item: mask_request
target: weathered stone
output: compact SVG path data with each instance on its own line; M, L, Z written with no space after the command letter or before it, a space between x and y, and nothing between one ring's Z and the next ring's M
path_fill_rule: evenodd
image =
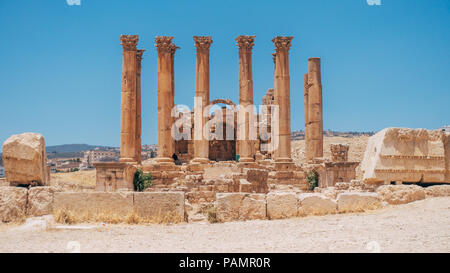
M425 192L423 188L415 185L386 185L378 187L377 191L378 194L382 200L390 204L404 204L419 200L425 199Z
M46 185L49 180L47 173L45 145L44 137L40 134L34 133L26 133L18 135L14 135L7 139L3 144L3 157L6 180L12 183L21 184L30 184L34 182L40 185Z
M194 36L193 38L195 42L196 50L196 84L195 93L196 99L194 109L194 128L198 129L194 131L194 139L193 143L194 147L194 162L207 162L209 155L209 141L204 137L202 128L203 128L202 124L206 124L207 119L203 114L205 107L207 107L210 101L209 88L210 90L209 50L212 43L212 40L210 36Z
M350 186L350 183L348 182L339 182L335 184L336 189L341 190L348 190Z
M136 166L130 163L124 162L99 162L94 164L97 172L96 175L96 191L115 191L127 189L128 190L134 190L134 186L133 182L134 176L137 170Z
M415 129L401 128L386 128L369 138L361 168L364 173L363 178L366 183L377 183L382 182L389 183L393 181L398 182L441 182L450 183L450 140L450 133L436 130Z
M218 221L223 222L241 220L266 219L266 202L264 194L236 193L216 193L216 209L217 217Z
M349 145L347 144L332 144L330 145L331 155L331 160L334 162L346 162L348 161L348 157Z
M252 184L250 183L245 179L240 179L239 188L239 192L250 192L248 193L252 192Z
M138 108L137 105L137 86L138 74L137 76L138 62L137 51L138 35L121 35L120 40L123 47L122 85L121 92L121 134L120 157L120 161L125 162L136 162L139 160L137 144L137 137L138 133L137 122L138 118L137 113Z
M307 161L317 158L323 157L323 124L322 101L321 67L320 58L308 58L308 72L304 77L304 90L305 96L304 100L305 106L305 153Z
M340 193L337 197L338 212L342 213L349 212L362 212L368 210L376 209L382 206L379 196L375 193Z
M337 206L336 201L329 198L323 194L315 193L302 193L297 196L299 205L298 206L298 215L302 216L311 215L318 215L333 214L337 212Z
M104 214L119 217L125 217L133 211L133 192L56 192L54 195L54 213L63 210L69 211L74 213L81 218Z
M268 191L267 181L268 177L268 172L267 170L255 169L249 169L247 172L247 180L252 184L252 188L254 192L259 193L267 193Z
M158 126L158 152L156 161L159 163L173 163L172 155L175 151L175 143L171 134L173 119L171 115L174 104L174 83L173 79L174 75L174 55L177 48L172 42L173 37L165 36L157 36L155 39L158 55L157 76L157 92L158 120L157 124Z
M136 213L140 216L144 218L153 219L162 219L164 218L172 221L179 222L183 221L185 209L184 210L185 202L185 197L183 192L143 192L141 193L134 193L134 206Z
M274 94L275 102L279 107L278 133L276 137L278 141L278 146L275 151L274 156L276 163L292 163L291 154L291 126L290 115L291 111L290 100L290 86L289 63L289 51L293 37L291 36L278 36L272 39L276 50L275 57L274 88L275 86Z
M450 185L439 185L435 186L425 187L425 192L427 197L443 197L450 196Z
M292 192L271 192L267 194L267 215L269 219L281 219L285 218L296 217L298 213L298 204L296 194Z
M18 187L0 187L0 221L7 222L18 220L24 217L26 212L27 199L28 191L26 188Z
M53 213L54 193L61 191L55 187L32 187L28 192L27 214L33 216L41 216L51 214Z

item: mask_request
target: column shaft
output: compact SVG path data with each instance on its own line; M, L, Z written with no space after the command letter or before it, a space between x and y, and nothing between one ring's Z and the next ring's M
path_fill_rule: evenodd
M305 126L305 156L307 160L313 159L312 158L312 156L310 148L310 137L308 134L309 132L308 127L309 123L309 119L308 115L309 111L308 106L309 108L308 89L309 88L308 81L308 73L304 74L304 106Z
M321 77L320 58L308 58L308 121L308 133L309 139L310 159L318 157L323 157L323 125L322 102L322 90Z
M123 47L123 59L122 80L121 103L121 140L120 161L125 162L134 162L137 160L136 155L137 154L136 147L136 115L137 107L136 102L137 58L137 50L136 48L138 40L138 35L121 35L120 39Z
M293 37L282 37L278 36L273 39L276 48L275 83L275 100L279 107L279 127L278 142L279 140L278 148L275 152L275 160L278 162L291 162L291 139L290 116L290 87L289 64L289 50Z
M254 161L253 154L254 156L254 143L256 139L250 139L250 130L255 129L250 127L255 126L249 122L254 120L254 111L249 109L248 106L253 106L253 92L252 69L252 51L255 36L240 35L236 39L239 49L239 96L238 131L238 135L240 162L250 162ZM244 126L245 134L240 134L242 126Z
M209 104L210 96L209 91L210 93L209 51L212 40L210 36L194 36L193 38L195 42L196 50L196 85L195 94L196 98L194 109L194 118L195 116L194 125L195 129L194 134L194 162L207 162L209 157L209 142L203 134L203 128L207 121L207 116L204 115L204 109ZM201 106L197 104L201 102Z
M173 54L172 41L173 37L161 36L157 36L155 40L158 54L157 77L157 97L158 119L158 151L157 162L173 162L172 155L174 152L174 140L172 137L171 132L172 122L171 111L174 104L173 75L173 69L172 65L173 61Z
M141 96L141 66L142 56L145 50L137 50L137 62L136 85L136 120L136 161L140 164L142 161L142 144L141 140L142 130L142 119Z

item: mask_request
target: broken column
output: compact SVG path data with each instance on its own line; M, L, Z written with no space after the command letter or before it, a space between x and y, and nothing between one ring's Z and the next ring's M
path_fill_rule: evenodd
M173 55L176 49L173 45L172 42L173 37L163 36L157 36L155 40L158 54L157 77L157 97L158 119L158 152L156 160L159 163L173 163L172 156L175 150L174 147L174 140L171 134L172 121L171 112L174 105L173 74Z
M137 89L137 51L138 35L121 35L120 40L123 47L123 59L122 78L121 101L121 136L120 159L121 162L137 162L137 123L136 119L137 107L136 93Z
M252 107L251 111L248 107L253 105L253 92L252 69L252 51L255 36L241 35L236 38L237 43L239 50L239 96L238 131L238 144L240 157L239 162L253 162L254 139L251 138L250 130L253 130L254 112Z
M210 77L209 72L209 52L212 41L211 36L194 36L193 39L194 39L197 52L196 61L196 82L194 114L194 157L193 162L204 163L209 161L209 141L203 134L203 128L207 121L207 116L204 115L204 109L209 103L209 90L210 86L209 81Z
M136 156L137 160L136 161L140 164L142 161L142 145L141 141L142 127L142 123L141 96L141 66L142 56L145 51L146 50L137 50L137 63L136 86L136 111L137 109L136 118L136 151Z
M307 161L317 158L323 157L323 125L322 102L322 86L321 81L320 58L309 58L308 63L308 73L305 77L305 82L307 78L307 84L305 84L305 119L306 123L305 132L305 147Z
M275 62L276 60L275 69L275 80L274 84L275 90L275 102L279 107L279 118L278 122L279 126L278 133L278 147L275 151L275 161L281 163L288 163L292 162L291 155L291 142L290 113L290 87L289 64L289 50L293 37L287 37L277 36L272 41L276 47Z

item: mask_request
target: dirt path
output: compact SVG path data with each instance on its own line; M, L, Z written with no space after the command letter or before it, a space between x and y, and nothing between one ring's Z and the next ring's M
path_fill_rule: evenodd
M272 221L259 221L237 222L220 224L196 223L167 226L109 226L86 230L55 230L36 232L16 232L12 226L0 225L0 252L70 252L79 246L81 252L369 252L378 250L382 252L450 252L450 197L433 198L362 214L345 214Z

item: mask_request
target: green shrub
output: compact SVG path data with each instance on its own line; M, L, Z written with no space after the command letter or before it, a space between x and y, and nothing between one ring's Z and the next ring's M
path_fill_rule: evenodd
M306 178L308 182L309 188L309 190L313 191L316 186L317 188L318 184L318 176L317 172L313 171L309 171L307 174Z
M212 207L207 210L207 218L210 223L216 223L218 222L217 217L216 208L214 207Z
M134 176L133 185L134 183L134 190L137 191L141 192L148 188L153 186L153 179L151 174L144 174L142 170L140 169L138 170L137 170Z

